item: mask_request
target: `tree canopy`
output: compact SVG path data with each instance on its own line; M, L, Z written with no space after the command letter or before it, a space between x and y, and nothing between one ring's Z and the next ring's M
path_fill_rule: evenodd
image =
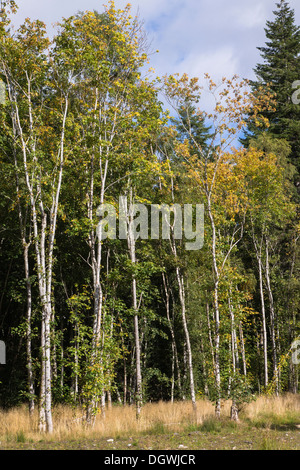
M6 343L7 365L0 365L0 405L7 408L27 401L30 413L38 406L40 432L53 432L52 409L58 402L82 406L88 426L114 402L136 405L138 420L147 401L190 399L196 413L198 398L205 397L215 403L216 417L221 416L221 399L232 400L231 418L236 419L243 404L261 393L298 392L299 369L292 359L293 345L299 334L299 198L295 196L299 172L300 108L292 100L292 83L299 78L300 31L288 2L278 2L274 21L267 21L265 47L259 47L264 61L254 69L258 80L250 83L237 77L226 77L218 84L206 73L207 91L216 99L213 111L202 110L202 93L198 77L171 75L156 77L147 68L150 61L147 39L139 18L131 16L130 6L119 10L111 0L103 12L80 12L62 20L53 38L48 38L44 22L28 19L13 33L9 27L17 4L2 1L0 32L0 78L4 86L4 99L0 101L1 134L0 139L0 339ZM162 98L169 104L169 112L163 110ZM154 214L160 231L153 227ZM105 231L110 222L112 231Z

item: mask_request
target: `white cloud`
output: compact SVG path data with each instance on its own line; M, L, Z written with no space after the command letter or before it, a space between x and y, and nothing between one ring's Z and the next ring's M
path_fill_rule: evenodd
M243 7L239 6L235 8L235 12L234 16L236 17L237 22L241 27L246 28L252 29L258 26L264 26L266 19L266 11L265 6L260 1L257 5L253 5L253 3L247 7Z
M152 42L153 50L159 49L159 54L151 55L151 64L159 74L179 72L185 72L189 75L197 75L207 71L215 78L223 75L230 76L236 73L244 78L253 77L253 69L260 57L256 47L264 45L265 39L264 27L267 19L272 19L272 12L276 7L277 0L210 0L115 0L116 6L123 9L129 1L132 5L132 11L134 15L139 7L140 17L145 20L145 27ZM49 1L31 0L17 0L19 11L15 19L16 24L22 22L27 16L33 19L38 18L46 22L51 31L51 24L75 13L79 10L94 10L103 11L103 4L107 4L109 0L53 0ZM296 20L300 25L300 9L299 0L290 0L290 6L295 9Z
M138 10L152 44L152 50L159 50L158 54L151 55L150 64L160 76L166 74L177 73L186 73L191 77L197 76L203 85L203 76L207 71L216 83L224 76L231 78L235 73L242 78L253 78L253 69L260 59L257 47L264 45L266 39L264 29L266 21L273 18L272 11L276 9L277 0L119 0L115 0L116 8L123 8L130 2L132 6L132 15L136 14ZM34 19L40 19L47 23L49 34L52 30L51 25L65 17L71 16L81 10L96 10L101 12L109 0L52 0L48 1L32 0L17 0L19 11L14 21L18 25L27 17ZM299 0L290 0L289 4L295 11L296 22L300 25L300 7ZM209 110L212 104L210 96L203 91L201 103L202 109Z
M219 80L224 76L231 77L238 71L238 62L234 54L234 50L230 47L226 46L208 53L202 52L197 53L195 52L190 53L180 64L178 68L180 73L184 73L188 69L191 76L197 76L201 78L205 73L209 73L214 80Z

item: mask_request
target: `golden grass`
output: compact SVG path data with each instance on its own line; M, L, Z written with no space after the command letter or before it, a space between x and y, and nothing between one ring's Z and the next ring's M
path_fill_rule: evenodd
M249 420L255 426L268 429L273 427L273 428L291 425L295 425L300 429L300 395L286 394L287 395L276 397L266 397L262 396L257 399L257 401L250 403L245 410L245 418Z
M191 402L171 402L148 403L143 407L140 420L136 421L135 406L114 406L110 409L107 409L105 419L101 415L97 417L93 428L85 428L82 410L63 405L56 406L53 411L54 432L50 435L42 435L43 439L56 440L103 437L107 438L114 438L122 436L131 436L141 433L149 433L159 431L179 431L195 422L193 416ZM21 441L23 439L35 441L41 439L41 435L38 431L38 415L37 410L31 418L28 413L27 407L23 406L7 411L0 411L0 441L4 439L8 440L12 439ZM252 421L264 415L283 416L289 413L298 414L300 423L300 395L286 395L281 397L260 397L254 402L246 406L243 412L243 417ZM214 405L206 400L198 400L197 405L197 425L214 418ZM230 402L225 402L222 408L222 415L228 417L230 413Z
M285 394L285 395L276 397L276 396L271 397L261 396L255 401L247 405L245 412L246 416L250 419L254 419L262 415L274 415L278 417L282 417L287 415L289 413L294 413L299 415L299 422L300 420L300 394Z

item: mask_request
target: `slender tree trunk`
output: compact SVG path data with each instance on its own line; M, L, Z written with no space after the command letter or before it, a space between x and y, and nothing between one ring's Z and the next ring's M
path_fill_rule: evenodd
M45 347L44 355L45 359L45 407L46 429L49 434L53 432L52 410L51 359L51 321L53 313L52 308L52 286L53 264L54 259L53 257L55 237L57 222L57 217L63 174L64 152L65 129L68 110L68 100L66 99L63 118L60 142L60 147L58 152L59 160L59 167L56 186L52 196L52 205L49 218L49 228L48 253L45 252L45 233L47 222L47 217L44 212L43 221L42 240L44 244L41 248L43 259L42 265L44 269L46 284L45 294L46 304L44 304L43 318L45 323L45 330L44 328L45 339L44 343ZM41 204L42 213L43 215L43 205ZM47 257L47 266L46 263L46 255Z
M229 296L229 309L231 320L231 333L232 353L232 358L233 368L234 374L238 368L239 370L239 360L238 347L236 330L235 319L231 298Z
M105 419L106 413L106 394L105 390L102 391L101 400L101 418L104 419Z
M33 372L31 338L31 327L32 305L32 300L31 283L28 276L26 276L27 300L27 321L26 342L27 364L28 390L29 396L29 412L32 416L34 409L35 404L34 401L35 392L34 381L34 376ZM25 256L26 257L28 256L28 252ZM25 268L25 272L28 270Z
M142 405L142 384L141 361L141 348L139 328L138 306L137 297L137 283L136 278L134 273L132 276L132 298L134 314L134 330L135 340L136 362L136 418L139 419L140 417ZM130 200L129 211L125 211L128 217L128 235L127 239L131 262L134 266L136 263L136 253L135 249L136 241L134 237L133 226L133 201L132 188L130 191Z
M138 420L140 417L141 410L142 404L142 381L141 368L140 349L139 334L139 330L138 315L135 315L134 318L135 345L136 349L136 416ZM136 291L135 280L133 280L133 295L134 297ZM135 302L133 308L135 309Z
M109 387L107 391L107 396L108 408L111 409L112 407L112 402L111 387L110 389L111 385L111 379L109 379Z
M111 409L112 405L111 385L111 371L109 367L108 372L108 381L107 396L108 408ZM111 316L110 335L110 339L112 342L113 338L114 320L114 318L113 313ZM109 364L110 363L111 365L111 356L109 352L107 359ZM104 347L104 339L103 337L103 342L102 347Z
M289 314L288 330L288 334L289 344L292 344L295 338L296 326L297 323L295 310L296 310L293 304L292 289L291 287L294 274L296 260L297 250L297 244L299 240L300 235L297 235L293 240L291 265L289 275L289 279L287 293L287 311ZM289 361L289 392L296 394L298 391L298 365L293 363L293 361Z
M216 396L217 394L215 409L215 414L218 419L220 418L221 410L221 388L220 365L219 355L220 343L220 323L219 300L219 270L217 265L216 246L216 233L215 224L211 208L211 202L209 194L207 200L208 213L211 225L212 231L212 255L213 261L214 283L214 292L213 296L214 304L214 318L215 322L214 347L214 356L215 378Z
M45 409L46 425L46 429L48 433L53 433L52 410L52 397L51 374L51 323L50 325L51 319L51 313L50 306L48 303L48 308L46 312L45 325Z
M273 372L275 383L275 393L278 397L279 393L279 378L278 374L277 353L276 337L275 330L276 332L275 321L275 314L273 294L272 291L270 277L269 254L269 242L266 236L266 264L265 262L266 267L265 271L266 283L268 294L269 299L270 319L270 332L272 348L273 362Z
M129 383L129 405L132 405L134 401L134 393L136 386L136 373L133 373L134 370L136 370L135 363L135 346L132 347L131 360L130 368Z
M231 320L231 340L232 362L232 366L233 376L235 377L237 370L239 367L239 363L238 350L236 330L235 321L235 317L231 301L231 299L229 296L229 309ZM231 420L237 421L239 420L238 411L239 413L238 407L235 396L234 395L235 391L233 389L233 393L231 409Z
M63 173L65 130L68 108L68 92L61 91L65 101L61 103L63 110L62 121L60 131L60 140L57 150L57 160L52 170L49 174L49 182L51 189L46 193L47 205L44 199L45 191L42 180L46 172L40 160L40 153L37 148L39 144L40 128L36 129L37 120L33 114L38 112L37 104L33 105L32 100L34 93L32 88L33 76L25 67L24 74L26 81L26 91L17 83L18 77L12 77L9 68L3 63L7 81L9 98L11 106L11 116L15 135L19 144L22 157L22 162L19 167L24 183L24 188L31 211L34 242L36 257L36 267L39 291L39 297L41 308L41 348L40 415L40 429L51 433L53 429L51 406L51 350L52 284L53 255L58 209ZM25 120L21 114L20 100L27 108ZM44 99L40 99L40 112L43 113ZM43 158L50 157L43 153Z
M207 382L208 377L206 363L206 355L204 347L203 339L203 335L201 334L200 334L200 348L202 359L203 376L204 384L204 393L206 397L209 397L209 395L208 380ZM199 323L200 329L200 331L203 331L203 325L201 320Z
M170 315L170 295L168 281L165 273L162 273L162 275L165 297L165 301L167 318L171 336L172 354L172 372L171 395L171 402L175 401L174 400L175 378L175 363L177 369L178 387L181 394L182 395L181 377L178 356L175 335L173 324Z
M32 288L30 279L29 256L29 249L31 245L32 233L32 228L30 220L28 222L28 212L30 212L30 207L28 204L25 210L25 214L23 217L22 208L20 202L19 166L16 154L16 148L13 147L16 183L16 189L18 205L18 212L21 237L23 248L24 267L27 297L27 306L26 321L27 325L26 336L27 371L27 377L29 400L28 399L29 411L29 415L33 414L35 404L34 400L35 394L34 379L32 359L31 329L32 313ZM13 126L14 140L16 140L16 135L17 129L15 115L13 118ZM29 242L26 238L27 226L29 223L29 234L28 236Z
M192 352L189 332L187 323L186 314L186 305L184 284L184 280L179 267L177 263L177 251L176 244L173 231L173 227L171 227L171 238L170 240L172 252L174 256L176 264L176 277L179 291L179 295L181 308L181 313L186 344L188 369L189 373L190 391L192 404L195 420L197 420L197 409L194 379L193 367Z
M185 293L183 276L181 275L179 267L177 265L176 269L176 273L179 290L180 301L181 307L181 312L183 325L185 336L187 351L188 365L190 384L190 388L191 398L194 414L197 420L197 409L195 389L193 367L192 352L189 333L186 316L186 310Z
M194 379L193 365L192 352L189 333L186 316L186 306L184 284L184 280L177 262L177 252L176 243L174 235L174 226L170 226L170 231L171 235L170 240L171 249L175 259L176 265L176 275L179 291L180 302L181 308L181 313L185 338L189 376L190 388L191 399L195 421L197 421L197 409ZM171 190L172 200L174 204L174 181L172 176L171 181ZM176 213L174 213L174 217L176 218ZM170 168L170 162L169 165Z
M124 381L123 398L123 402L124 406L126 405L127 401L127 371L126 364L126 360L125 358L123 359L124 365Z
M173 342L174 348L175 361L177 373L177 381L179 393L181 398L184 399L184 389L183 391L181 372L178 354L177 343L176 345L175 334L174 325L175 317L175 313L174 308L175 302L173 290L171 288L170 292L172 300L172 320L170 319L172 323L172 327L174 336L174 344Z
M64 340L63 335L61 336L60 347L61 351L60 356L61 369L60 370L60 386L61 396L63 396L64 384L65 373L64 364ZM61 329L62 333L64 331L63 320L61 322Z
M258 261L259 275L259 287L260 291L261 307L262 318L263 340L263 344L264 366L264 386L267 387L268 385L268 368L267 345L267 328L266 323L265 304L263 287L263 283L262 262L260 255L257 260Z
M206 306L207 321L208 329L208 333L210 348L212 359L213 369L215 372L215 362L214 349L212 335L212 331L210 317L210 313L209 304L207 301Z
M261 238L259 246L254 233L254 228L252 224L252 238L255 250L258 265L259 279L259 287L261 304L262 324L263 347L264 367L264 386L267 387L268 385L268 367L267 346L268 348L267 341L267 328L266 321L265 304L263 284L263 270L262 257L262 253L263 235Z
M239 325L239 330L241 349L242 358L243 368L243 373L246 378L247 375L247 366L246 361L245 344L243 332L242 323L240 320Z
M127 364L125 354L123 356L123 405L125 406L127 402ZM124 339L122 325L121 327L121 337L123 350L125 350Z
M45 361L42 356L40 364L41 364L40 379L40 385L39 408L39 431L42 432L46 432L46 425L45 402ZM41 356L42 354L43 356L45 347L44 343L45 339L44 327L44 323L42 320L41 327Z
M25 238L23 240L23 252L24 258L25 276L27 296L27 302L26 325L27 325L26 332L26 343L27 365L27 378L29 399L28 402L30 415L32 415L34 410L35 405L34 400L35 394L34 379L32 357L32 334L31 330L32 314L32 288L30 279L29 262L29 249L31 242L26 243Z
M93 329L90 364L95 370L96 375L101 372L100 369L97 373L95 368L100 367L101 358L99 356L100 352L101 334L101 329L104 324L102 316L103 316L103 291L101 279L102 245L101 237L102 233L98 233L98 240L95 232L93 229L90 233L88 242L90 249L92 267L94 291L94 306ZM97 391L92 392L91 396L89 396L86 408L86 421L88 425L93 425L96 411L100 400L103 406L103 397ZM92 154L91 165L90 188L89 194L88 217L92 223L93 220L94 198L95 158ZM104 168L102 168L103 162L100 156L101 183L100 200L100 206L104 204L104 198L108 166L108 159L105 160L104 164ZM102 415L105 411L102 405Z
M74 348L75 346L74 357L75 369L73 390L75 403L77 402L78 392L79 391L78 384L78 377L79 359L78 355L79 341L79 328L76 321L75 328L75 341Z
M235 399L233 397L231 407L230 416L232 421L239 421L239 410Z

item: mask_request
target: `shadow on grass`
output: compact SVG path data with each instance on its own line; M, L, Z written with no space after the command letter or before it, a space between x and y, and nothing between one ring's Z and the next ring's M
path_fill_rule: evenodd
M165 434L167 431L163 423L159 422L157 423L145 430L140 434L144 435L158 435Z
M271 429L279 431L294 431L298 430L298 428L296 424L291 423L288 423L284 424L272 424L270 428Z
M269 429L279 431L295 431L299 429L299 421L300 421L299 417L292 416L288 416L282 417L274 415L264 415L252 421L251 422L252 426L262 429Z
M204 420L202 424L198 425L196 425L192 424L185 428L185 431L190 432L216 433L220 433L221 431L228 430L233 430L237 428L238 426L239 425L235 422L230 420L231 419L225 419L209 418L205 420Z

